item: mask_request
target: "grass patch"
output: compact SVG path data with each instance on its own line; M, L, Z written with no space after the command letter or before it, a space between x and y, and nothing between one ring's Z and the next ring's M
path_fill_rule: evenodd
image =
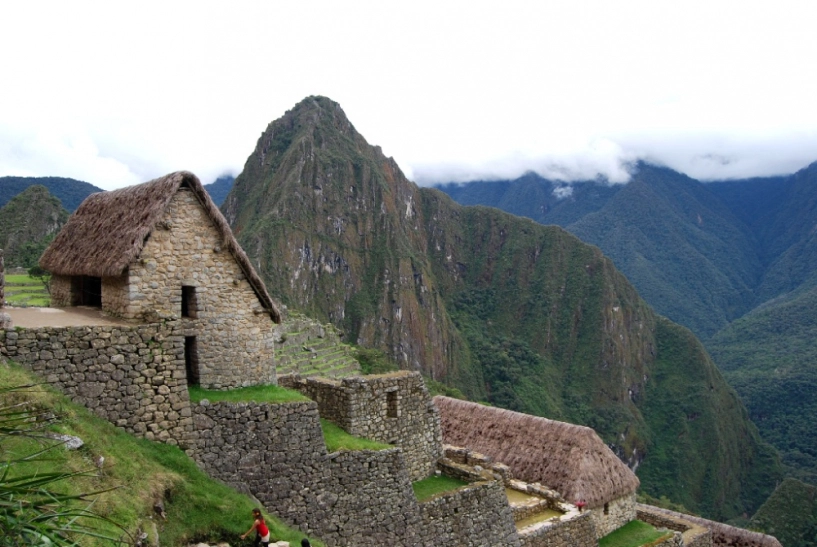
M143 532L149 535L149 543L177 547L200 541L212 543L224 541L235 547L250 547L252 538L242 541L238 537L251 526L251 511L256 505L252 499L210 478L179 448L133 437L44 386L37 386L24 392L16 391L0 395L0 406L26 400L38 408L47 409L60 417L58 422L46 430L80 437L85 444L75 451L59 447L48 452L46 457L16 465L11 470L12 476L56 472L84 471L88 473L59 482L55 487L68 494L112 490L92 496L95 500L91 509L121 526L133 536ZM56 441L28 439L18 436L0 436L0 456L3 460L29 453L43 445L53 445ZM17 366L0 364L0 388L30 384L38 381ZM298 546L304 534L290 528L270 515L267 519L274 539L287 541ZM82 537L78 544L85 547L108 546L111 542ZM158 518L153 509L156 500L163 500L168 520ZM122 535L122 531L111 524L104 530L115 536ZM94 463L104 455L104 463L100 470ZM310 539L313 545L323 545L317 541Z
M42 287L42 282L26 274L15 274L13 275L6 275L5 280L7 285L24 286L30 285Z
M5 276L6 289L5 290L5 298L8 305L22 307L26 306L41 307L46 307L50 305L50 296L40 280L27 275L19 274Z
M205 399L211 402L225 402L238 403L242 402L273 403L304 402L311 400L297 391L274 385L265 385L263 386L253 386L225 391L207 390L197 386L189 386L189 393L191 402L198 403Z
M412 487L418 501L424 501L429 499L435 495L441 493L455 490L468 484L467 482L454 478L443 475L432 476L422 480L412 483Z
M328 452L335 452L341 450L348 450L352 451L363 450L386 450L384 449L394 448L390 445L351 435L334 423L325 419L321 419L321 425L326 445Z
M660 531L649 524L638 520L634 520L605 536L599 540L599 547L639 547L656 543L672 536L673 532Z

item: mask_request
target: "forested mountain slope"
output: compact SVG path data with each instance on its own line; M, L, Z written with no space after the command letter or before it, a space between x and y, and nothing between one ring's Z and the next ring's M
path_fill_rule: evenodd
M771 491L781 472L775 451L760 440L741 403L690 331L657 316L607 257L559 227L541 225L489 208L459 206L437 189L420 189L405 178L396 163L359 135L337 104L323 97L309 97L266 128L222 207L238 238L276 299L342 328L348 341L385 350L404 368L414 369L463 390L469 397L521 411L590 425L638 472L647 493L666 496L708 516L724 519L755 510Z
M69 215L56 197L49 193L46 187L33 184L0 208L0 249L4 250L6 267L22 267L29 268L35 265L47 245L65 223Z
M640 164L630 183L611 187L595 182L575 183L569 187L531 174L514 181L477 182L439 187L463 203L482 203L532 217L542 223L557 223L589 242L597 244L630 279L642 295L656 310L689 327L702 338L732 385L737 389L765 438L776 445L796 476L817 484L817 429L811 427L817 412L813 394L817 392L817 329L814 324L817 284L817 163L789 176L724 182L702 183L663 168Z

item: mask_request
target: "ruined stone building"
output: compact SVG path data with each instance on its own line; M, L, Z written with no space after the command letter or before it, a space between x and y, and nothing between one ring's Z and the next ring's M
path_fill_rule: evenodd
M51 291L52 307L89 306L99 308L108 315L145 323L179 319L184 335L184 353L189 383L217 389L275 382L273 327L282 320L280 312L233 235L226 221L197 178L192 173L178 172L149 182L108 192L93 193L80 206L41 257L40 266L52 273Z

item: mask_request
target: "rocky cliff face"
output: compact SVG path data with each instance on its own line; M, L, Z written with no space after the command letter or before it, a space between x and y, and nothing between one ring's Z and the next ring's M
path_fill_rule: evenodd
M324 98L309 98L266 129L222 208L235 233L267 281L270 291L285 303L341 326L350 342L384 348L405 368L443 374L452 362L450 346L456 343L440 295L435 287L427 252L419 189L405 178L395 163L359 136L338 105Z
M222 208L238 238L276 298L315 317L339 325L349 342L385 349L403 368L417 370L463 390L470 398L529 413L592 426L641 477L644 490L654 495L665 495L709 516L728 517L758 506L772 488L780 470L772 449L761 443L742 406L693 335L655 314L605 256L560 228L542 225L489 208L459 206L438 190L419 188L405 178L397 165L359 135L336 103L321 97L309 97L266 128Z

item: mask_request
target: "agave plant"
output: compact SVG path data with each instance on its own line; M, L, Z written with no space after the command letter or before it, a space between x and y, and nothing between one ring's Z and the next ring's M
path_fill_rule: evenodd
M93 511L93 497L107 490L65 495L58 486L73 477L91 475L97 471L58 472L26 474L18 472L24 463L44 461L48 453L62 446L45 435L44 429L60 419L50 411L35 409L26 402L4 404L0 402L0 547L45 545L64 546L80 545L81 538L97 538L113 545L130 543L127 532L120 537L113 537L103 531L99 524L111 522ZM7 458L4 444L14 436L34 437L42 440L43 448L23 456ZM21 393L37 386L31 384L0 389L0 401L13 392Z

